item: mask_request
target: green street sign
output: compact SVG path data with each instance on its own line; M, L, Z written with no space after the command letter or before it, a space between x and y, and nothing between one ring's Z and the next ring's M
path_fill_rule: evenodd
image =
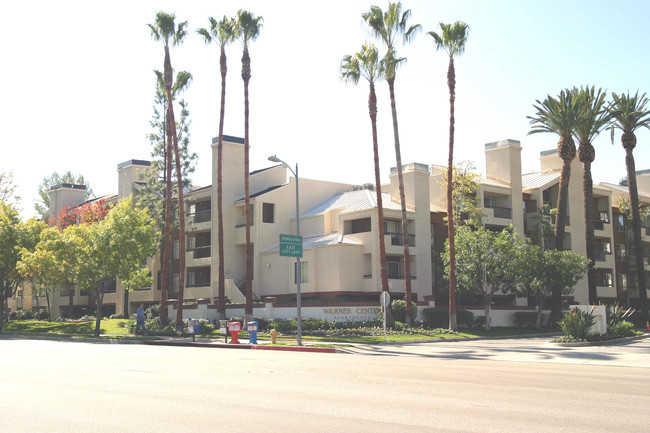
M302 250L302 236L280 234L279 237L280 252L280 256L291 257L297 257L302 258L303 255Z

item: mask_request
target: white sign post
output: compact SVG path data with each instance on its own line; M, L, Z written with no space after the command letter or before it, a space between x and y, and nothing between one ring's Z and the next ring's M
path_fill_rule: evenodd
M385 291L383 291L380 296L380 303L383 308L383 321L384 335L385 343L387 340L387 331L386 327L387 309L388 305L390 305L390 296L389 292Z

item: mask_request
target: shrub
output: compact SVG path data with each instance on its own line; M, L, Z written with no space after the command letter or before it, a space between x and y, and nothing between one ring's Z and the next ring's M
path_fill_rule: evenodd
M526 311L528 312L514 312L514 321L515 325L520 327L527 328L535 328L536 324L537 316L537 312L532 312ZM541 321L543 324L544 320L544 314L542 314Z
M153 304L149 306L148 306L145 311L145 317L152 319L155 319L160 317L160 304Z
M473 327L477 329L484 328L486 323L486 317L481 315L474 318Z
M608 332L611 336L619 338L622 337L626 337L630 336L635 335L634 326L632 323L625 321L621 321L617 323L608 327Z
M457 310L456 315L457 324L458 328L472 328L474 324L474 315L471 311L465 310Z
M48 312L46 309L42 309L38 311L37 315L37 319L42 320L47 320L49 316L48 317Z
M607 306L607 322L608 326L612 326L625 321L630 321L637 311L633 307L626 308L622 306L617 301L612 304Z
M394 300L391 304L392 311L394 320L401 322L406 322L406 300ZM414 302L412 302L413 315L414 319L417 315L417 304Z
M449 323L448 308L444 307L435 307L431 308L424 308L422 312L425 326L430 329L441 328L447 328Z
M586 339L589 329L595 324L595 316L590 312L585 312L578 309L572 309L569 313L565 314L564 318L560 321L558 323L565 337L573 337L581 340Z

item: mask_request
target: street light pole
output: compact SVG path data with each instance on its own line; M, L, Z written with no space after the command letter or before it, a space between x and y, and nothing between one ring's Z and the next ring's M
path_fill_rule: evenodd
M301 302L301 282L302 276L301 259L300 256L296 258L295 274L296 282L296 296L297 318L297 345L302 347ZM295 178L296 188L296 235L300 237L300 224L299 201L299 187L298 164L295 165L295 171L285 162L278 158L278 157L274 155L267 158L268 160L273 162L280 163L291 171Z

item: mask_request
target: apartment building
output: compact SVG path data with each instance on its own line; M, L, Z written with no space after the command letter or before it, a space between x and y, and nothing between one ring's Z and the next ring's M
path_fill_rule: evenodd
M302 268L296 272L294 259L279 255L279 234L296 234L295 181L283 165L273 165L250 173L251 231L253 266L252 297L257 304L268 298L290 301L295 299L297 277L301 282L302 298L327 302L339 300L376 301L381 290L376 193L372 184L356 185L300 178L300 233L303 237ZM396 169L391 170L389 183L382 186L387 269L390 289L394 298L404 296L405 278L411 278L413 294L418 301L433 301L445 305L447 298L447 288L439 255L443 250L446 237L446 195L442 181L443 167L412 163L403 166L407 212L411 276L404 275L401 217ZM556 207L562 161L554 150L540 152L540 171L523 174L521 167L521 144L514 139L485 144L486 167L478 188L478 202L483 208L483 225L498 231L512 225L519 235L543 240L541 215ZM218 296L217 185L217 138L212 141L213 185L187 190L186 245L180 246L177 237L173 238L170 297L174 297L179 285L179 256L185 254L185 298L213 305ZM628 194L626 187L602 183L594 186L594 208L598 301L637 299L630 236L627 222L617 207L620 197ZM244 148L242 138L225 136L223 144L223 176L224 266L226 296L233 305L244 303L245 282ZM153 285L128 292L117 282L106 282L105 306L113 313L133 313L140 303L150 304L160 301L160 256L155 256L149 263L153 277ZM571 166L568 215L564 247L586 255L582 166L576 159ZM118 193L98 198L110 203L139 192L150 166L149 161L129 160L118 165ZM84 308L92 309L95 300L76 289L55 295L51 302L54 317ZM64 184L51 188L50 198L52 218L63 207L84 203L85 186ZM637 172L641 203L650 206L650 170ZM31 308L37 304L25 288L9 302L12 309ZM587 280L580 281L568 303L588 304ZM495 298L495 306L527 307L527 299L504 296ZM644 228L644 241L650 241L650 228Z

